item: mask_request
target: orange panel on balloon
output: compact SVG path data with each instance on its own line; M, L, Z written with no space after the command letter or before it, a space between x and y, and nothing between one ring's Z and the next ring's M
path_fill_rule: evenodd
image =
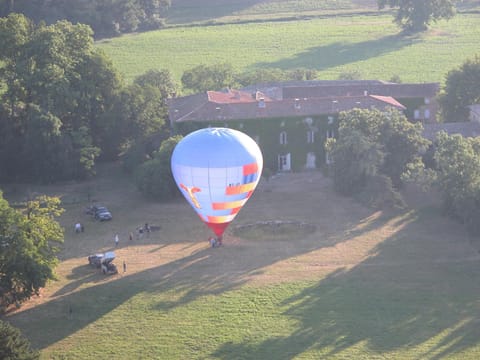
M234 186L230 186L226 188L226 195L236 195L248 192L254 190L257 184L255 181L254 183L250 183L242 185Z
M212 203L212 206L213 210L222 210L235 208L243 206L247 200L248 199L244 199L242 200L229 202L219 203Z
M215 216L207 216L207 222L210 223L224 223L232 221L235 216L235 214L231 214L233 215Z

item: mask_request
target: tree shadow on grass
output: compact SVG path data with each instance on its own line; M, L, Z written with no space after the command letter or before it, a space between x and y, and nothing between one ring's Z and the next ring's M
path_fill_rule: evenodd
M236 343L226 340L212 353L212 357L227 359L243 354L244 358L288 359L308 351L315 351L326 356L342 355L356 346L366 346L371 353L388 353L418 346L420 350L416 357L434 359L456 354L478 344L480 332L478 325L480 283L476 281L480 262L477 253L473 256L459 227L431 211L411 211L399 214L383 215L358 206L347 199L331 195L326 186L320 194L301 197L295 192L258 192L251 210L239 215L239 222L248 223L258 220L258 214L267 214L270 219L284 218L304 220L318 224L319 233L281 245L272 241L243 241L216 249L206 248L192 248L190 254L169 263L131 275L120 275L112 279L99 274L83 280L76 268L74 291L68 283L51 301L9 316L8 320L21 329L36 348L43 349L81 330L142 293L151 293L154 303L149 311L169 311L204 296L217 295L240 288L253 277L262 274L270 265L326 248L333 248L345 242L367 241L370 234L387 223L395 230L370 251L365 259L352 267L340 264L323 280L282 301L283 316L296 324L296 328L287 336L268 335L268 330L255 342ZM171 300L160 300L156 295L173 291L177 296ZM272 206L274 198L280 198L287 206ZM184 239L177 239L178 243L189 242ZM308 212L302 212L302 206L308 208ZM441 234L438 239L431 234Z
M441 225L429 212L419 214L415 212L406 214L400 231L393 235L372 251L375 255L349 269L339 269L318 283L285 300L282 305L288 309L283 314L297 323L296 329L288 336L268 337L258 343L225 343L212 356L222 359L230 359L232 354L244 354L244 358L290 359L306 351L321 354L320 358L355 356L351 354L392 354L398 351L404 357L427 359L440 359L453 356L462 357L460 353L480 344L480 336L478 295L480 291L480 283L476 280L480 269L480 258L461 243L466 241L460 227L447 220ZM425 241L432 226L436 226L436 231L448 235L439 237L438 241Z
M220 18L237 14L243 11L260 4L270 2L263 0L240 0L216 1L206 4L198 5L198 1L182 0L177 0L173 2L172 6L169 10L167 18L168 23L173 24L186 24L213 21ZM272 14L265 13L267 19L271 20ZM301 16L301 12L297 14Z
M8 319L22 330L36 348L43 349L69 336L101 318L140 293L157 294L174 290L179 297L171 301L158 301L152 310L167 311L189 303L202 296L217 295L239 288L254 276L262 273L264 268L283 260L310 252L349 239L336 236L337 232L346 233L351 223L338 223L336 231L332 229L325 233L321 242L310 239L298 240L293 246L281 247L272 243L244 241L236 245L230 244L214 249L207 247L200 250L193 248L190 254L179 259L157 267L130 275L126 274L118 275L113 279L99 273L85 274L84 267L74 269L74 281L56 292L50 301L9 316ZM363 216L372 212L366 209L360 213ZM262 251L262 256L251 256L258 251ZM362 221L359 217L356 222Z
M313 68L320 71L377 57L392 52L397 51L416 42L422 40L417 36L407 36L400 34L395 34L382 37L378 39L363 41L355 43L349 43L337 42L321 46L311 48L292 57L270 62L260 62L253 65L253 67L289 69L296 68Z

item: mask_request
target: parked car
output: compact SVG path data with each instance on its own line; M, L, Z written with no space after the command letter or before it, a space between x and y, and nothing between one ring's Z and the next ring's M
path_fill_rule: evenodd
M95 205L88 207L85 212L93 216L95 220L103 221L107 221L112 219L112 215L110 211L104 206L98 205Z
M107 252L105 253L99 253L88 256L88 261L90 265L97 268L101 268L103 273L109 275L118 273L118 270L115 264L112 263L115 258L115 252Z
M95 219L101 221L107 221L112 219L112 217L111 213L107 210L99 210L101 211L97 211L94 216Z
M93 254L89 256L88 257L88 261L90 265L95 267L100 268L101 266L101 262L105 255L106 254L100 253L96 254Z

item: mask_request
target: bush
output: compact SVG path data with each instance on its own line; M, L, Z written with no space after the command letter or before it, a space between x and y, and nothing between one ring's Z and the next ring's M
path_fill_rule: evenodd
M0 320L0 359L7 360L32 360L41 358L39 352L31 349L29 341L25 338L23 336L19 330L6 322Z

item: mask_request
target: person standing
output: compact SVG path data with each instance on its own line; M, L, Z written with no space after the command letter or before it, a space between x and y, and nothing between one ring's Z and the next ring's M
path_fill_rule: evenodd
M127 267L126 263L124 260L123 262L123 271L125 274Z
M116 247L118 246L119 242L119 238L118 234L115 234L114 238L115 246Z

